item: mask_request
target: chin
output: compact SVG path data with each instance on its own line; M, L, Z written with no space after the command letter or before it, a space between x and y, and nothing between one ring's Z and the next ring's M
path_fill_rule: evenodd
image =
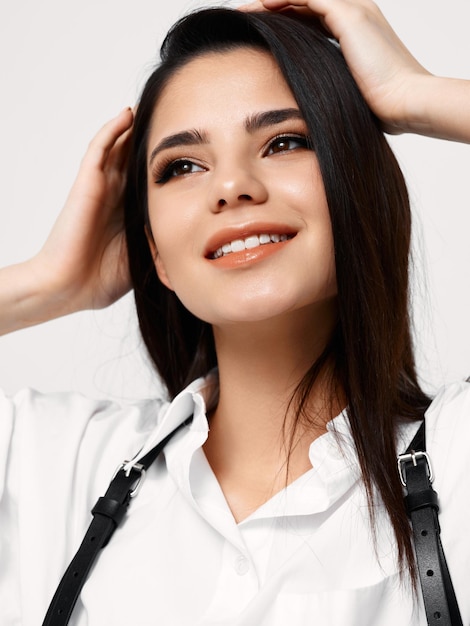
M222 308L217 311L212 311L210 314L206 311L193 311L194 315L213 326L217 326L255 324L277 322L285 321L291 318L297 318L307 313L309 316L321 303L300 303L276 302L265 300L254 302L238 302L235 306Z
M187 298L180 298L184 306L194 315L201 320L214 326L219 326L239 324L248 324L295 318L299 321L304 318L310 320L319 313L329 315L332 300L335 300L336 290L334 284L323 285L309 290L306 284L289 285L289 281L278 281L274 284L264 281L262 285L258 280L256 285L237 285L238 289L234 286L221 290L215 295L213 290L200 291L195 299L195 292L187 293Z

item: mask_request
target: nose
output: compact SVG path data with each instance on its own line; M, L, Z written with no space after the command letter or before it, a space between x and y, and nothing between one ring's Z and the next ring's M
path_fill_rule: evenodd
M268 191L266 185L250 166L250 164L236 165L232 163L230 166L214 171L210 202L211 210L216 213L227 209L236 208L248 204L260 204L266 201L268 197Z

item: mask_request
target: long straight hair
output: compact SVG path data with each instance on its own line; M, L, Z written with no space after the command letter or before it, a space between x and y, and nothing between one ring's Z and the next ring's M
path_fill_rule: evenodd
M200 54L248 46L268 51L275 59L304 117L322 174L333 229L338 295L338 324L327 347L299 383L293 399L298 420L306 418L309 394L325 363L333 363L333 381L346 392L348 417L366 489L372 525L376 493L382 499L395 533L399 567L406 565L415 581L416 572L409 524L403 502L402 491L396 468L395 434L400 420L420 420L430 402L417 381L410 328L409 303L409 267L411 219L407 189L400 169L378 123L362 97L338 48L316 24L290 14L244 13L228 9L205 9L183 18L171 29L161 48L161 61L144 88L136 116L129 165L125 205L128 250L140 329L150 355L172 398L193 379L206 373L217 364L212 328L194 316L157 277L145 233L148 217L146 159L149 128L161 91L177 70Z

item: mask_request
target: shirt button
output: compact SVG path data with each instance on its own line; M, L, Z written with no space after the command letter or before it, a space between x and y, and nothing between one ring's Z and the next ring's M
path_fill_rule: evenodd
M236 557L235 562L235 570L238 575L242 576L249 572L250 566L248 559L244 556L244 555L240 554Z

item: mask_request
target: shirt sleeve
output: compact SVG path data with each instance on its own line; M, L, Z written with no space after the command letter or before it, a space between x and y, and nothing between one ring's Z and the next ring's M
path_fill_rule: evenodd
M0 393L0 618L2 626L36 624L38 614L45 614L44 598L51 598L57 584L70 559L75 552L91 519L90 511L99 496L103 495L116 467L137 452L157 422L162 403L159 399L121 405L109 401L92 399L74 393L42 394L27 388L11 398Z

